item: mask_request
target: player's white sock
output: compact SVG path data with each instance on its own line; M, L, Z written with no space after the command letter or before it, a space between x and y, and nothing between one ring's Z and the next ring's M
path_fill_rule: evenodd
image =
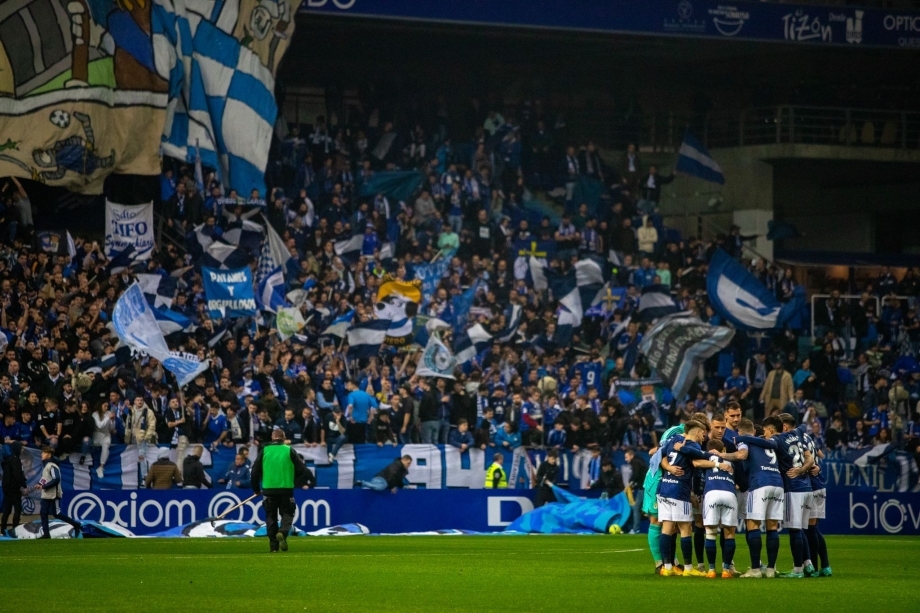
M667 570L672 570L673 566L673 565L669 563L665 563L663 567Z
M802 573L803 571L803 567L794 567L793 570L794 573Z

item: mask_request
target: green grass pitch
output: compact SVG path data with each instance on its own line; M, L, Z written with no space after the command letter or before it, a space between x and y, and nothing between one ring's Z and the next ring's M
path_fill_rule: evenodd
M39 606L44 610L95 611L465 611L661 611L689 606L697 609L779 613L785 611L900 612L916 607L918 537L827 537L834 578L793 580L732 580L654 576L645 536L613 536L545 536L339 537L291 538L288 553L268 554L267 539L128 539L0 542L0 568L5 579L0 590L0 611L24 611ZM740 539L735 563L746 571L749 552ZM787 538L783 536L779 568L787 571L790 565Z

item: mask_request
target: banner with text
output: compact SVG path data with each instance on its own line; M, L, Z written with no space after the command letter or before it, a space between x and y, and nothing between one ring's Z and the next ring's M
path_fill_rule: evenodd
M301 5L301 11L360 17L469 24L541 28L649 35L785 42L803 44L894 47L920 50L920 12L896 9L800 5L784 3L726 2L719 0L621 0L615 3L608 0L487 0L476 2L465 0L441 0L437 2L420 2L416 0L308 0Z
M240 317L255 315L257 308L251 270L247 267L237 269L223 270L208 268L202 268L202 274L209 316L213 319Z
M153 203L131 206L119 204L106 200L105 221L106 225L105 256L109 259L132 248L131 257L135 262L149 259L152 253L154 242Z

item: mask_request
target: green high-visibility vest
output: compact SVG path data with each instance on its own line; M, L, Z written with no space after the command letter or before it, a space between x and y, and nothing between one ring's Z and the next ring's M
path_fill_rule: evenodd
M291 448L287 445L277 445L273 444L265 446L262 450L262 489L292 489L294 485L294 464L290 458Z
M498 463L494 463L487 469L484 487L487 489L491 489L495 487L495 477L498 476L499 480L497 487L500 488L507 488L508 486L506 476L502 468Z

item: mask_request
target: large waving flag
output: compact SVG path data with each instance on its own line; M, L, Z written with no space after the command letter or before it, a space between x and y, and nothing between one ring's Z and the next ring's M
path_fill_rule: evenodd
M717 249L710 263L707 279L707 291L709 300L715 310L727 320L740 329L764 330L782 328L801 310L805 302L804 290L797 286L793 300L785 304L780 303L774 295L739 263L723 250Z
M714 160L705 146L688 131L684 135L684 140L679 150L679 154L675 170L678 172L696 177L706 181L724 185L725 177L719 164Z
M264 194L264 174L277 112L274 74L294 32L296 13L301 0L256 4L240 0L217 2L198 2L170 0L155 0L152 44L153 50L168 49L155 59L158 70L169 74L170 104L167 124L164 129L162 147L166 155L195 163L198 153L202 163L217 169L224 186L248 197L253 188Z
M668 385L671 389L675 398L681 400L685 397L705 360L726 347L734 336L735 331L729 328L712 326L695 317L679 313L662 319L646 333L640 344L640 351L646 358L649 364Z
M194 356L176 353L169 350L152 309L148 304L138 284L134 283L122 295L117 302L113 311L112 320L116 333L120 340L136 352L153 357L160 361L166 369L173 373L181 386L188 384L201 372L208 368L209 360L201 362Z

